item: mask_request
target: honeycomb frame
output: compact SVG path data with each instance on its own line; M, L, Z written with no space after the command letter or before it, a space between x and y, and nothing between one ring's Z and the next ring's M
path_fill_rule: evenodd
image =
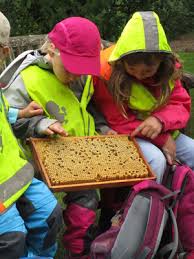
M139 146L135 140L126 135L99 135L101 136L83 137L68 137L46 138L31 138L30 141L35 163L38 170L41 174L48 187L54 191L76 191L87 189L105 188L132 185L144 180L156 178L154 173L145 159L141 151ZM61 151L64 151L62 158L61 156ZM130 164L130 170L128 169Z

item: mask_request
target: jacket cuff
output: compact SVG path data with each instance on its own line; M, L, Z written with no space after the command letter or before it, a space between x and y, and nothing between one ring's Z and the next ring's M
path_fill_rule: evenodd
M104 125L102 126L101 126L97 129L96 129L99 134L106 135L109 130L110 132L111 128L105 125Z
M8 122L9 120L10 124L14 124L16 121L18 116L19 110L20 109L14 108L9 108L8 113Z
M35 132L39 135L44 135L44 133L43 133L48 127L58 121L54 119L50 119L46 118L41 120L37 123L37 124L35 128Z
M162 125L162 131L165 131L165 124L163 119L160 115L156 114L151 115L154 116L157 120L158 118L158 120Z

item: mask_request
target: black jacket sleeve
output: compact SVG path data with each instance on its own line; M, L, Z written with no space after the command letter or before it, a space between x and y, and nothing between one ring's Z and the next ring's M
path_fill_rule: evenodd
M39 116L35 116L30 118L24 118L18 119L13 125L12 123L12 128L14 133L17 138L24 140L27 138L32 137L41 137L36 133L35 129L38 122L43 119L47 117L40 115Z

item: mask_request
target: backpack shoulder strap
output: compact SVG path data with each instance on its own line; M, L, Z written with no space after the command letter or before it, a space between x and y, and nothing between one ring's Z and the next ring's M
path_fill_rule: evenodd
M10 83L10 81L15 74L17 70L20 66L28 54L33 54L34 52L34 50L28 50L22 53L9 64L6 68L1 74L0 76L0 80L3 88L4 87L7 86L8 83Z
M162 248L160 250L158 253L158 256L161 258L165 257L163 256L169 253L170 252L171 252L169 257L167 258L169 259L173 259L177 251L178 247L179 240L178 229L176 219L174 214L172 210L172 208L170 208L168 209L170 218L172 221L174 233L174 240L170 243L166 245Z

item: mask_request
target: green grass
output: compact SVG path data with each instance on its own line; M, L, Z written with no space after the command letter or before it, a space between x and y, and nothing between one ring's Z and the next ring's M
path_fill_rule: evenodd
M181 52L177 54L180 56L181 61L183 61L184 69L186 71L194 74L194 52Z
M194 74L194 52L182 52L178 53L180 57L183 62L184 67L184 71L190 72L190 73ZM192 100L192 109L190 122L188 124L188 135L194 138L194 90L193 88L190 92L190 93Z

